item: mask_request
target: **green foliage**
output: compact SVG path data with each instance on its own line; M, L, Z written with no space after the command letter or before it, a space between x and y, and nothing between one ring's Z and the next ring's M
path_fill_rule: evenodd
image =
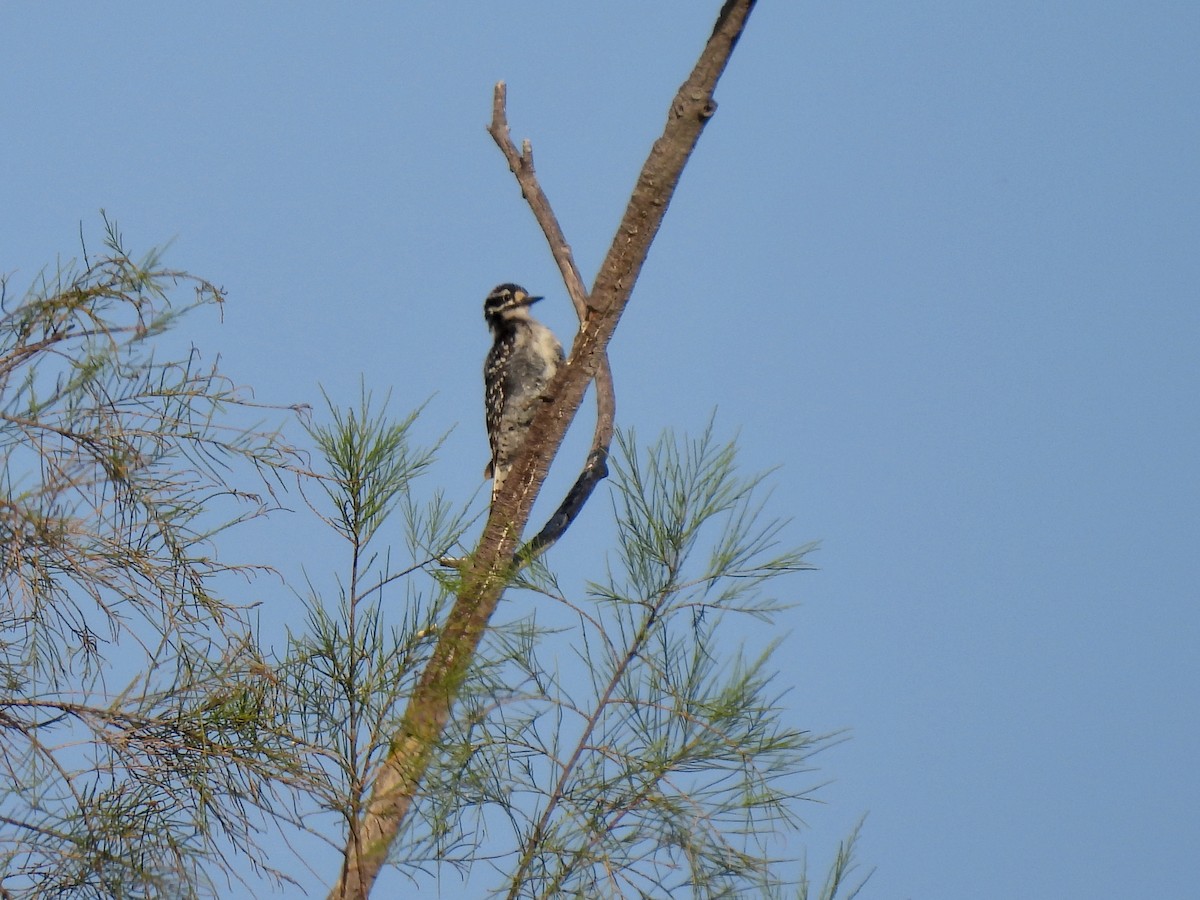
M321 775L306 798L322 828L340 829L351 841L369 789L397 729L406 702L423 667L453 595L454 580L446 577L418 578L416 574L456 544L468 524L437 495L426 505L413 498L412 484L430 465L437 447L417 448L410 436L417 413L395 422L386 414L386 399L377 412L370 394L364 388L357 408L342 409L329 402L329 423L309 426L326 471L313 474L325 502L310 505L349 551L345 576L323 585L309 574L305 626L290 630L286 657L278 669L297 739L315 748ZM407 524L408 560L402 569L394 567L391 547L375 548L381 528L399 508ZM331 813L337 821L331 826L326 816Z
M770 664L774 645L745 650L727 638L739 617L770 622L786 605L770 594L780 579L806 568L811 545L791 550L780 543L785 524L764 514L762 478L738 476L735 447L715 441L710 430L692 441L666 436L642 451L631 434L621 436L611 486L619 546L603 577L573 600L542 561L518 575L508 609L521 609L532 596L547 613L494 621L464 684L447 731L391 860L419 886L453 868L474 879L480 859L502 880L495 891L509 897L679 896L712 897L783 894L787 867L771 853L781 837L800 828L797 806L813 787L804 781L811 756L831 741L790 726ZM323 485L330 513L320 513L350 547L349 578L333 594L311 591L307 627L293 634L285 672L305 741L326 747L327 787L318 804L338 816L347 845L355 841L362 807L458 585L438 563L457 544L469 522L465 512L453 513L439 496L423 507L411 491L413 476L427 467L432 455L410 445L411 417L394 424L364 396L356 410L330 409L330 424L311 429L330 469ZM386 551L368 550L394 509L403 516L409 547L398 573ZM384 600L381 590L402 575L403 597Z
M840 843L823 885L817 896L817 900L854 900L865 886L873 871L855 882L851 882L851 876L857 868L856 852L864 820L860 820L848 837ZM811 888L806 871L802 873L798 896L799 900L809 900Z
M806 567L807 548L781 549L775 544L783 523L763 520L757 497L761 479L737 476L733 444L717 445L710 431L691 441L665 435L652 447L639 452L633 434L620 435L613 490L619 547L617 565L588 589L589 604L577 607L578 631L572 638L584 684L553 675L554 693L544 698L555 705L561 727L540 742L547 748L546 774L522 786L532 800L517 831L522 850L509 882L508 897L595 896L738 896L765 890L781 878L768 850L772 838L799 825L794 804L806 793L797 778L826 739L789 727L770 670L770 646L749 656L720 638L738 614L768 619L783 607L763 591L768 582Z
M330 403L329 410L333 421L328 425L314 425L309 430L330 472L320 483L337 511L325 521L355 547L366 547L407 489L409 482L427 469L437 448L414 451L408 439L408 433L419 412L414 412L401 422L391 423L384 412L374 413L371 408L371 397L364 387L359 407L345 411Z
M0 823L0 883L7 892L89 896L192 896L226 865L219 846L242 840L254 859L247 807L269 806L270 785L294 771L287 733L269 734L270 719L261 715L261 682L250 671L258 662L244 610L219 598L215 587L221 576L252 570L218 563L213 537L231 526L269 511L275 474L292 465L293 453L278 437L241 420L253 406L195 350L164 359L156 356L156 340L195 307L220 306L223 294L210 283L164 267L157 251L136 262L125 250L116 227L106 220L105 253L43 273L19 301L0 291L0 590ZM192 288L181 305L179 288Z
M435 490L417 492L438 450L413 441L416 413L395 421L364 387L355 407L328 402L327 421L307 426L318 464L310 470L278 435L244 420L260 413L194 351L163 360L158 341L189 309L223 302L214 285L163 267L156 253L134 263L109 224L106 255L46 275L20 302L0 304L0 586L0 762L8 777L0 788L0 889L25 895L183 897L225 893L217 884L250 872L287 883L285 864L264 854L259 835L303 829L332 844L357 842L365 805L457 594L466 533L479 519ZM764 478L738 475L735 446L714 440L711 428L694 440L665 435L642 449L632 433L620 435L610 490L616 537L614 553L580 561L593 579L567 590L543 557L519 572L470 669L391 861L417 886L457 873L508 897L810 896L806 878L789 884L779 840L798 829L812 755L831 741L791 725L773 669L774 642L742 643L740 623L771 623L788 604L777 599L812 548L785 544L786 523L766 515ZM277 657L265 651L252 610L222 598L227 576L264 570L219 562L218 547L229 528L271 511L286 473L346 556L333 573L305 571L304 620L291 625ZM855 832L842 847L819 897L851 898ZM184 306L174 297L180 285L195 289Z

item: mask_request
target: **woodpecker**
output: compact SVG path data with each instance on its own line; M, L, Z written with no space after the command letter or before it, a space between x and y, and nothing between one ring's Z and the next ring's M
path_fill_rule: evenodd
M484 364L485 417L491 452L491 460L485 470L485 478L493 478L492 498L496 497L511 466L524 442L526 433L540 402L546 399L545 390L564 358L562 346L551 331L531 316L528 306L544 298L532 295L516 284L504 283L493 289L484 302L484 316L494 340Z

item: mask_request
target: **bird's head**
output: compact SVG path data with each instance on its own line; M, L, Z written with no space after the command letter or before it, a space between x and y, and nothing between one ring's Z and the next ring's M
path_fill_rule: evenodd
M489 294L484 303L484 316L489 326L494 327L499 323L530 319L527 307L544 298L540 296L531 296L524 288L512 283L504 283L494 288Z

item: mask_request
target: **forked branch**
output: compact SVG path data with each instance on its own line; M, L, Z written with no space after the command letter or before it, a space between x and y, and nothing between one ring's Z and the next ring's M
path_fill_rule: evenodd
M754 5L754 0L727 0L697 64L672 101L663 133L655 143L643 167L610 250L602 264L590 296L582 293L568 246L560 233L550 242L574 301L584 301L580 327L569 355L547 391L554 399L537 412L524 445L492 506L478 546L462 568L459 595L408 706L374 784L367 806L347 847L341 874L331 898L366 898L406 820L416 791L431 761L460 686L513 570L514 557L537 493L592 380L605 364L607 348L690 155L716 107L712 94ZM532 153L518 153L514 173L526 168L532 173Z
M500 81L494 88L493 113L488 131L504 155L549 245L582 328L588 317L589 298L569 245L553 210L536 176L530 141L524 140L519 151L512 140L506 114L506 84ZM613 435L615 416L615 393L610 364L605 351L600 358L595 377L597 416L591 447L582 470L561 504L539 532L518 554L518 562L523 565L544 552L560 538L574 520L598 483L608 474L607 461Z

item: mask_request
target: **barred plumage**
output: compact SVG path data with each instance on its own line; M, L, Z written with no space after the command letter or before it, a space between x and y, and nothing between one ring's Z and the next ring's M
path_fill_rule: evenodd
M484 316L493 336L493 344L487 355L484 368L486 425L491 449L491 459L484 476L493 478L493 500L500 489L511 465L522 445L539 403L545 399L545 390L564 358L562 346L551 331L531 316L527 307L544 298L530 295L518 285L507 283L495 287L484 302Z

